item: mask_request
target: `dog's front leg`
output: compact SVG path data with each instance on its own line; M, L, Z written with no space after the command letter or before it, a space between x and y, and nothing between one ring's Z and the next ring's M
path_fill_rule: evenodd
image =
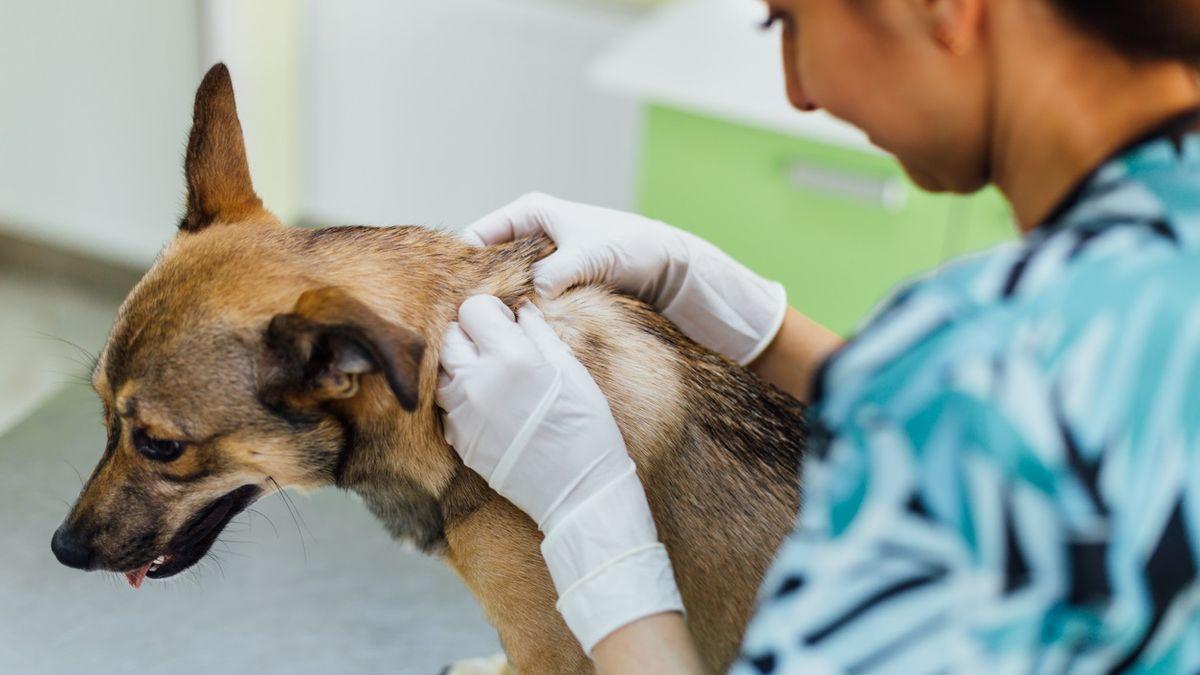
M555 608L556 593L540 552L540 534L534 524L515 507L497 496L475 512L446 527L447 548L446 561L457 571L480 602L487 617L496 628L506 652L510 671L524 675L557 675L595 672L591 663Z

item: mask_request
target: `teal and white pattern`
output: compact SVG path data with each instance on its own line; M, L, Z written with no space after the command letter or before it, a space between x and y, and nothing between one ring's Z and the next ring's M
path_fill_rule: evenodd
M960 261L900 290L873 314L859 335L824 366L811 416L820 433L805 467L805 499L801 521L783 546L761 592L760 607L749 628L735 673L1141 673L1200 673L1200 293L1200 140L1194 112L1149 136L1094 172L1056 214L1021 242Z

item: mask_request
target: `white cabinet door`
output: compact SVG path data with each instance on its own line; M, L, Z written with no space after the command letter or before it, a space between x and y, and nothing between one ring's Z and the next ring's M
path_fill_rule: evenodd
M589 67L596 56L641 14L627 5L565 0L311 0L306 4L301 65L303 174L301 212L316 222L335 223L462 225L526 191L540 190L575 199L627 208L633 205L639 117L635 104L598 93L589 84Z
M153 0L44 0L0 0L0 229L85 253L133 265L147 264L174 230L183 202L182 157L190 122L192 94L200 76L196 3Z

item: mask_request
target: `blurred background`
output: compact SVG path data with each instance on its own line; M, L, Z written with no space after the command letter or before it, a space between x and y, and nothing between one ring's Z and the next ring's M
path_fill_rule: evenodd
M174 672L346 672L433 673L455 658L490 654L499 644L461 584L437 562L400 549L349 495L328 491L286 502L274 496L242 519L208 566L134 594L112 575L83 574L60 567L49 553L49 538L103 447L97 403L84 382L120 301L173 232L183 204L182 159L195 85L216 60L231 66L257 191L277 216L300 226L415 223L455 229L531 189L650 215L706 236L761 273L785 282L793 305L846 334L891 285L951 258L1012 236L1010 216L997 196L936 197L915 191L897 166L856 132L821 113L801 114L786 105L776 34L758 29L767 12L757 0L47 0L0 0L0 532L0 673L130 672L136 668L169 667Z

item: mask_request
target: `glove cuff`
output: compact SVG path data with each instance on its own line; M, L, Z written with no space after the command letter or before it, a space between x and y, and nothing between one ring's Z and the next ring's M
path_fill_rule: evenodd
M702 239L685 233L690 251L687 274L681 286L662 313L686 334L697 342L745 366L758 357L775 338L781 327L787 311L786 291L781 284L764 279Z
M646 617L667 612L683 612L683 605L675 583L668 555L662 544L654 544L648 548L634 551L583 579L560 596L557 608L587 654L591 654L596 644L619 628Z
M656 529L640 482L631 463L628 471L574 509L547 534L540 547L560 598L557 607L587 653L603 638L618 628L638 619L658 613L684 610L666 550L658 541Z

